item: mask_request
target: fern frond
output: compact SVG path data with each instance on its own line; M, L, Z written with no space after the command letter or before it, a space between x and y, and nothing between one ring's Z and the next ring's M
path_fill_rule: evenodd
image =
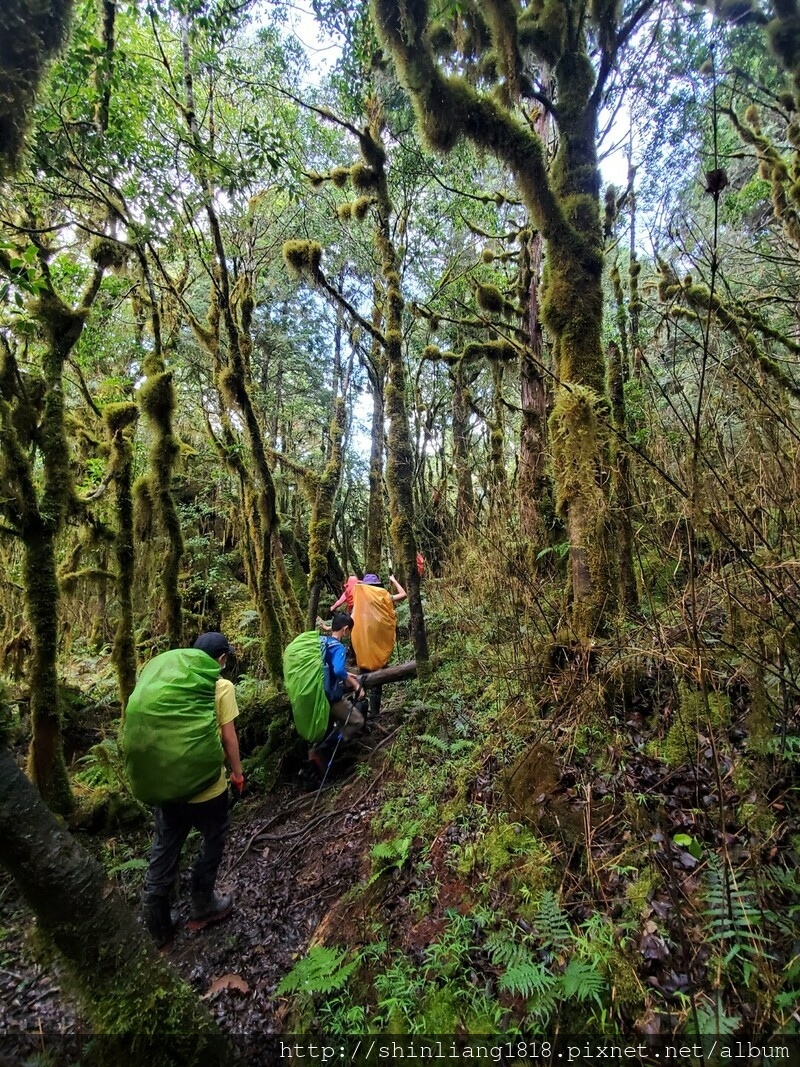
M316 994L329 993L344 986L358 963L358 958L345 964L346 952L340 948L325 946L313 946L305 958L297 962L290 972L281 980L276 991L279 995L295 992L303 993L310 996Z
M423 742L438 750L441 754L447 754L449 750L449 746L448 743L437 736L425 733L425 734L418 735L418 740Z
M498 989L512 994L521 996L528 1000L535 996L545 994L557 984L558 978L550 973L544 964L529 960L511 965L498 982Z
M502 931L496 931L487 936L485 943L485 948L489 955L491 962L495 965L509 968L526 963L532 960L530 949L524 944L517 940L513 940L510 932Z
M565 947L573 940L573 933L568 916L561 906L554 892L548 890L543 892L539 902L539 908L534 923L535 932L543 947L552 951L556 952Z
M574 997L580 1000L593 1000L602 1005L602 994L607 990L607 981L603 974L589 964L581 960L572 958L561 978L565 998Z

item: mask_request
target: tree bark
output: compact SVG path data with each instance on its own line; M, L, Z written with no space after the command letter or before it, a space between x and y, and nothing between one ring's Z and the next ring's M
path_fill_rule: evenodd
M408 679L416 675L417 662L412 660L399 664L369 672L365 672L363 675L359 674L364 688L369 689L383 685Z
M167 1067L232 1061L230 1046L194 993L157 954L147 936L106 879L103 869L58 823L8 753L0 752L0 862L11 874L42 929L65 960L96 1034L104 1035L98 1046L99 1062L120 1067L138 1067L143 1063Z

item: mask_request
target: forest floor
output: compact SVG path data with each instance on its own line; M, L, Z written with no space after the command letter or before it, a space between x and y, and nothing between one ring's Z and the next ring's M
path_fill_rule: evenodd
M347 909L336 906L352 885L362 880L371 819L379 802L384 750L396 733L385 712L367 737L354 741L323 790L305 791L298 781L283 781L267 796L248 796L233 808L231 830L217 888L235 892L235 910L226 920L200 931L187 930L189 871L185 849L181 891L181 920L177 936L163 954L204 1001L225 1032L242 1036L284 1033L287 1002L275 996L276 987L324 923L325 937L336 936L337 923L348 923ZM33 920L19 902L11 879L0 871L0 1036L11 1040L16 1034L42 1035L42 1048L47 1046L47 1035L72 1034L87 1030L78 1005L61 986L58 969L37 959L26 934ZM6 1063L0 1041L0 1065Z
M771 994L756 1001L731 964L729 986L721 986L714 954L716 940L737 948L745 962L776 957L775 972L797 956L795 883L796 851L796 764L763 764L769 825L740 822L737 814L750 799L752 786L732 773L744 751L746 704L732 701L726 730L692 749L692 759L665 763L653 746L678 745L677 720L649 693L639 693L612 743L592 733L560 763L546 735L532 734L526 705L502 706L502 722L513 757L500 752L501 732L490 724L473 741L444 730L443 740L423 731L438 728L429 709L404 700L398 685L365 737L349 745L328 788L306 792L289 770L271 793L247 797L233 809L231 835L217 885L236 894L236 909L227 920L195 934L187 930L189 848L185 856L181 898L184 924L165 955L240 1047L265 1035L300 1033L296 997L276 995L280 982L313 944L354 948L387 939L387 961L402 961L412 975L406 1025L416 1025L441 991L430 947L450 948L449 967L464 975L463 989L487 988L503 1015L495 1029L524 1016L525 1001L499 987L501 971L487 946L487 931L539 948L531 924L538 898L526 904L528 890L557 889L568 914L555 902L564 960L588 951L602 975L608 971L627 1031L641 1036L682 1032L703 1011L718 1028L723 991L737 1017L722 1019L757 1033L776 1026ZM5 1034L75 1034L89 1029L52 963L37 960L31 917L19 904L12 881L0 874L0 1067ZM79 836L103 852L107 867L136 909L148 848L147 828L113 838ZM479 905L488 917L485 931L473 931L458 951L451 944L457 916L470 917ZM373 853L387 835L403 853L376 875ZM794 1026L797 999L789 989L780 1003L781 1029ZM441 712L450 728L459 716L448 708ZM348 892L356 885L365 889L356 905ZM429 817L426 834L417 834L417 820ZM494 753L481 745L487 736L495 741ZM728 892L723 874L732 871Z

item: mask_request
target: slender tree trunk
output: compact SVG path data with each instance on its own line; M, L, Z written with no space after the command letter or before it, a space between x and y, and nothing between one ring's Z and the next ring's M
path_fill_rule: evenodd
M543 517L543 503L551 494L547 472L547 391L542 370L544 352L543 335L539 312L539 292L541 281L542 238L539 231L535 231L529 239L523 252L525 263L523 275L527 297L527 321L528 343L520 363L520 389L521 413L518 494L521 537L540 550L548 544L547 527Z
M453 463L455 469L456 485L455 525L457 534L462 535L468 530L472 523L475 511L475 503L470 456L469 406L467 401L463 362L456 365L453 377L452 408Z
M139 412L134 404L107 405L104 415L111 452L111 462L114 470L117 529L114 548L117 566L116 594L119 607L119 616L114 641L112 656L116 671L123 714L136 681L136 655L133 628L133 590L135 553L134 542L134 522L132 488L132 466L133 450L125 429L134 423Z
M401 562L402 581L408 595L410 633L420 674L424 674L428 668L429 656L420 588L420 579L416 565L417 547L414 526L415 517L413 488L415 471L406 395L406 377L402 349L402 321L404 302L401 291L397 259L390 228L392 210L385 170L385 152L376 129L370 129L363 134L362 153L366 142L365 163L375 165L376 221L376 245L380 257L382 274L386 288L385 331L385 352L388 382L386 393L386 412L390 425L387 444L387 478L393 551L396 563Z
M490 516L508 519L510 507L505 459L505 440L504 415L502 399L504 373L502 362L498 360L492 362L491 367L493 390L493 414L489 429L490 435L490 465L489 508Z
M385 401L385 357L382 346L377 338L373 337L367 370L372 393L372 416L369 470L369 493L365 545L365 572L380 573L383 552L384 510L384 477ZM384 316L379 297L379 287L374 286L372 322L376 329L380 328Z
M28 617L32 633L32 651L30 667L32 736L26 770L48 805L59 814L68 814L73 805L62 745L59 688L57 668L59 601L55 554L55 534L48 524L38 523L27 531L23 542L24 574Z
M628 610L636 611L638 607L638 597L634 565L632 510L634 498L631 485L631 471L625 439L626 423L624 397L625 366L620 348L612 343L608 348L609 395L611 407L611 422L617 433L612 451L613 455L612 476L616 506L614 518L617 535L621 601Z

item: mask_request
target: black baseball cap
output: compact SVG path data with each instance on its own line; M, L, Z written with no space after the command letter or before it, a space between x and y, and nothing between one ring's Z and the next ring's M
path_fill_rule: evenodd
M216 660L224 653L232 653L233 651L227 639L221 632L211 631L200 635L194 643L194 648L199 649L207 653L212 658Z

